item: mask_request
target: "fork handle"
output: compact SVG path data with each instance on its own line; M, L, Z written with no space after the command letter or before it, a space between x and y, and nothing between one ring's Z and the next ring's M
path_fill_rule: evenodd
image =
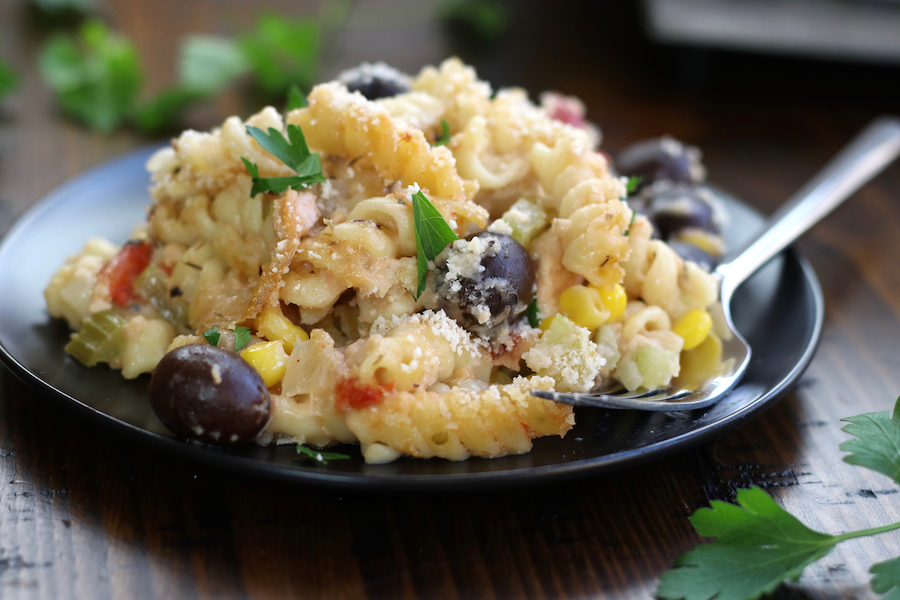
M732 260L719 266L715 272L722 277L722 302L727 303L736 289L760 268L828 214L863 185L880 172L900 154L900 117L880 117L873 121L860 133L808 183L770 217L762 234L749 244Z

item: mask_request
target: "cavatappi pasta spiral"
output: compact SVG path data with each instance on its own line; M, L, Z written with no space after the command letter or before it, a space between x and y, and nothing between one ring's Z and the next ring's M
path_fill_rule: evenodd
M232 344L236 327L249 327L253 344L276 344L269 371L272 418L258 442L326 445L359 442L367 461L382 462L403 455L457 460L528 452L535 437L566 434L575 421L570 407L532 397L530 389L585 391L616 379L630 389L667 385L678 373L684 340L672 327L689 311L707 311L716 299L716 282L703 268L683 260L662 241L651 239L651 225L628 207L624 182L612 174L606 157L597 150L598 130L564 122L518 89L494 90L456 58L411 78L408 91L373 101L335 81L313 88L306 107L283 116L270 107L244 121L232 116L211 133L185 132L149 160L152 202L147 221L131 245L119 249L101 240L90 241L81 254L68 260L46 288L48 310L80 331L102 315L123 324L122 346L97 358L132 378L152 370L169 348L206 342L202 334L213 326ZM493 244L519 243L533 262L534 297L543 320L533 328L518 305L499 327L473 328L447 311L446 289L458 294L481 276ZM323 181L300 191L250 196L252 180L241 158L258 165L260 177L288 177L294 172L255 141L245 126L284 131L288 124L301 127L310 151L320 153ZM414 216L414 197L421 191L460 239L429 263L426 290L418 295L420 234ZM127 303L117 296L116 266L143 253L144 260ZM451 135L446 144L435 144L445 123ZM465 263L476 245L482 262ZM505 287L496 277L484 285Z

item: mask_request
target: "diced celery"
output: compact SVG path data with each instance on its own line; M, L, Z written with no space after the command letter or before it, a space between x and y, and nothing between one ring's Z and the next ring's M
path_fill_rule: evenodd
M669 351L653 346L647 346L636 350L634 359L642 377L644 387L649 390L667 386L679 370L679 353Z
M614 369L621 357L618 345L618 337L616 333L615 328L608 324L606 324L597 329L593 337L593 341L598 345L598 350L605 360L605 368L609 370Z
M182 297L172 297L167 282L167 274L158 266L151 263L135 281L135 289L155 308L162 318L178 328L184 329L188 324L188 302Z
M548 214L534 202L522 198L515 202L501 217L512 229L512 237L523 246L527 248L535 237L549 224L550 220Z
M577 335L579 326L571 320L563 315L556 315L549 327L542 335L542 339L545 343L562 345L563 346L573 346L577 345L578 339Z
M616 368L616 378L630 391L641 389L651 390L668 386L673 376L677 375L679 370L679 354L654 346L646 346L622 357Z
M120 356L124 347L125 337L126 320L111 310L107 310L92 315L84 321L82 329L73 335L71 341L65 346L65 351L87 366L92 367L101 362L111 363Z

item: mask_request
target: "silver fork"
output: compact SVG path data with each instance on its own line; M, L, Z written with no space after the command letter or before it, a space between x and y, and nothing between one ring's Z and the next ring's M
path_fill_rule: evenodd
M722 398L737 385L747 369L751 356L751 348L733 324L730 305L734 293L742 283L887 166L900 154L900 117L881 117L872 122L859 134L807 184L769 218L762 233L731 260L718 266L713 273L719 280L719 298L730 335L723 336L722 363L731 365L725 371L694 390L674 388L653 390L637 393L620 393L622 387L597 389L587 393L569 393L532 390L533 395L558 402L580 406L657 411L686 411L710 406Z

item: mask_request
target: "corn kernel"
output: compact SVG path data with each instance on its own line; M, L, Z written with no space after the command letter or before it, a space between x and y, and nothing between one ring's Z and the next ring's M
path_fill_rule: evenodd
M606 322L617 322L623 317L627 304L627 296L623 286L619 283L611 286L600 287L590 286L599 292L602 303L606 307L610 314Z
M542 331L547 331L550 327L556 315L552 315L541 320L538 328Z
M690 350L700 345L707 337L711 329L712 323L712 318L706 311L700 310L691 310L683 315L673 326L672 331L680 336L684 341L683 350Z
M293 323L281 313L280 309L268 305L256 320L257 332L259 336L271 341L282 341L284 349L289 355L292 351L295 344L309 339L307 332Z
M559 303L560 313L572 320L575 324L593 330L605 323L610 316L610 312L603 303L599 292L594 288L581 285L576 285L567 289L561 294Z
M267 387L271 387L280 382L286 373L288 356L285 352L281 340L257 343L250 345L241 350L240 354L243 359L256 369L261 376Z

